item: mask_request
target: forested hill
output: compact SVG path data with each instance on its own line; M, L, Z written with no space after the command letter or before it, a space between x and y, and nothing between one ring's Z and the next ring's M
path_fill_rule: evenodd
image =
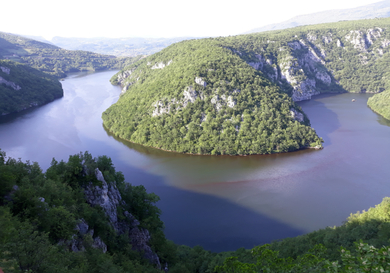
M16 35L2 32L0 32L0 59L6 59L26 64L43 72L51 74L57 77L65 77L67 72L89 71L93 71L109 69L120 69L132 63L141 57L130 58L132 57L121 58L84 51L77 50L79 51L66 50L50 44L44 43Z
M47 74L25 65L5 60L0 60L0 115L10 114L8 113L18 112L31 107L45 104L63 96L63 91L60 82L53 76Z
M308 120L294 102L311 98L311 96L325 92L380 92L386 88L386 75L389 71L390 19L373 19L325 24L264 33L186 41L175 44L124 69L112 78L112 83L123 85L122 97L103 114L104 125L118 136L136 143L172 151L203 154L258 154L291 151L310 146L320 146L321 140L309 126Z

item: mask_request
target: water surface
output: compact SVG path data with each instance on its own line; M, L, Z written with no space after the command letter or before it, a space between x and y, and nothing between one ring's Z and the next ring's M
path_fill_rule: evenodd
M365 209L380 203L383 197L390 196L389 170L390 132L389 122L370 110L366 105L369 94L320 95L311 100L299 103L310 119L313 127L325 141L323 151L307 150L284 154L251 156L202 156L177 154L144 147L117 139L104 130L100 114L119 98L120 88L111 85L108 80L116 72L108 71L90 74L82 73L72 75L63 81L64 97L42 107L0 119L0 147L9 156L38 162L44 170L49 166L52 158L68 160L69 155L88 150L94 156L106 154L111 157L117 169L123 172L127 181L135 185L144 184L149 192L154 192L162 198L158 205L161 209L167 237L180 244L201 245L207 249L218 251L232 250L242 247L248 248L277 239L294 236L328 226L340 225L350 213Z

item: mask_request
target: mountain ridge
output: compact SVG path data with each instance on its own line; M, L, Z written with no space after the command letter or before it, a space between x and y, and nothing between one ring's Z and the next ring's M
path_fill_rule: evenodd
M371 19L377 17L390 17L390 1L386 0L379 2L375 3L350 9L338 9L319 12L307 14L299 15L285 21L279 23L271 24L256 28L243 33L243 34L247 34L266 31L277 30L296 27L299 26L326 23L336 22L344 20L348 20Z

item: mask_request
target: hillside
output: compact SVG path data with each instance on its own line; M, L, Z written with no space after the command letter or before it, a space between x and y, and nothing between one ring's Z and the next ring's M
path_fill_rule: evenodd
M247 34L252 33L274 30L277 30L291 28L299 26L335 22L347 20L355 20L366 19L381 18L390 17L390 1L386 0L375 3L355 8L347 9L343 9L331 10L309 14L301 15L292 18L286 21L261 27L256 28L246 32Z
M104 124L111 132L124 139L144 145L177 152L204 154L259 154L290 151L312 146L321 146L321 140L309 126L308 120L294 102L309 99L314 95L326 92L382 92L385 88L384 76L389 69L390 19L375 19L371 20L353 21L302 27L287 30L220 38L185 41L175 44L124 69L112 78L112 83L123 85L122 95L118 102L102 114Z
M5 115L10 113L22 111L28 108L45 104L63 96L63 91L60 82L54 77L42 72L28 66L10 61L0 60L0 115Z
M370 98L369 99L367 103L370 108L375 112L387 119L390 120L390 90L387 90L379 94L377 94Z
M120 69L132 63L139 58L118 58L114 56L100 54L78 50L79 51L66 50L51 44L44 43L16 35L2 32L0 32L0 59L5 59L26 64L43 72L60 77L65 77L67 72L90 71L94 71L110 69Z

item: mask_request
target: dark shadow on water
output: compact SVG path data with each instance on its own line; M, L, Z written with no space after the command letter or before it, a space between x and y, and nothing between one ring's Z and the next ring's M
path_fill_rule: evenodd
M62 97L52 101L39 106L30 107L30 108L23 110L19 112L10 113L10 114L2 116L0 114L0 124L10 123L13 122L19 118L28 118L29 116L29 114L33 113L39 110L44 108L44 107L56 102L60 101L63 97Z
M193 246L199 245L208 250L215 251L232 251L241 247L249 248L288 237L294 237L305 233L305 231L295 228L272 218L238 205L222 198L180 189L167 185L163 177L148 173L142 170L128 165L122 166L115 164L115 166L123 172L127 181L134 185L144 185L148 192L153 192L159 196L161 200L156 204L162 211L161 218L165 225L165 233L167 238L178 244ZM192 157L189 155L167 152L130 143L115 137L110 133L106 131L108 135L123 143L128 147L146 155L161 157ZM201 156L192 156L201 159L207 158L211 160L221 160L222 157ZM223 157L229 160L244 159L244 157ZM306 150L300 152L312 152Z
M383 117L378 114L378 120L377 120L379 124L390 127L390 120L387 119Z
M236 250L241 247L248 248L271 242L275 240L289 237L293 237L306 233L302 230L297 229L266 216L252 211L220 198L202 194L186 191L168 186L164 183L163 178L143 171L135 168L130 167L125 170L124 175L131 184L136 185L144 185L148 192L153 192L159 196L161 200L156 204L162 211L161 218L165 225L164 232L167 238L173 241L177 244L183 244L191 247L199 245L208 250L219 252Z
M161 200L158 205L162 212L161 218L165 224L165 233L168 239L172 240L178 244L183 244L191 246L200 245L205 249L218 252L235 250L241 247L248 248L263 244L272 242L274 240L290 237L294 237L306 233L297 229L273 219L232 203L220 198L186 191L169 187L160 187L155 193L160 196Z

